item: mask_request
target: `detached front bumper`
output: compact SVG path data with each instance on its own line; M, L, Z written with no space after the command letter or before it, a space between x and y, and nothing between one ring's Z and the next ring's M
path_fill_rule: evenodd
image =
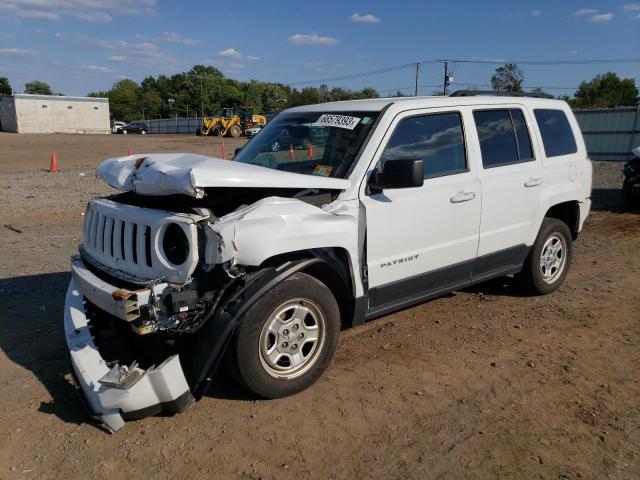
M177 355L170 356L159 365L145 370L139 370L139 377L127 387L117 387L107 386L99 382L111 369L104 360L95 344L90 331L90 323L86 315L84 306L85 298L98 306L107 306L106 310L113 314L120 314L126 318L127 295L112 295L112 291L120 291L117 287L108 284L89 271L80 259L74 258L72 262L72 277L67 292L64 316L64 329L73 369L80 387L93 413L110 431L115 432L123 426L125 420L137 419L156 414L162 411L173 413L181 412L195 402L193 398ZM148 298L148 291L137 291L137 303L142 298ZM111 295L111 301L105 305L107 297Z

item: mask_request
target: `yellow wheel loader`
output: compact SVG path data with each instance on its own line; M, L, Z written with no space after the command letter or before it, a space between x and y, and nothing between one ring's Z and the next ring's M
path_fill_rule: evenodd
M216 116L204 118L202 127L196 131L196 135L200 135L207 136L211 135L216 136L228 136L236 138L242 135L246 129L259 124L263 125L267 123L267 119L264 115L254 114L252 108L243 107L237 108L225 108L221 109L217 112Z

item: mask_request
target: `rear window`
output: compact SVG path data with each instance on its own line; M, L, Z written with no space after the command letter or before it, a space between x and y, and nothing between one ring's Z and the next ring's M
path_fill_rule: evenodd
M565 113L561 110L547 109L535 109L534 112L541 134L545 151L546 157L553 157L577 153L577 145L570 125Z

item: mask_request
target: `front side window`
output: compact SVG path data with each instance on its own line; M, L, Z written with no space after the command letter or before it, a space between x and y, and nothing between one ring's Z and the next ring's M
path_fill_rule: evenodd
M523 113L518 109L497 109L495 110L482 110L474 111L474 118L480 143L483 167L488 168L534 160L530 138Z
M451 174L466 171L466 160L464 136L460 114L455 112L415 116L403 119L396 128L381 157L381 163L397 160L423 160L424 178Z
M545 151L546 157L552 157L572 154L577 152L577 146L572 130L565 113L561 110L547 109L535 109L534 112L541 134Z
M343 178L349 174L353 163L369 132L377 119L379 112L372 111L362 112L319 112L298 112L282 113L266 125L238 154L233 160L240 162L252 164L272 169L304 174Z

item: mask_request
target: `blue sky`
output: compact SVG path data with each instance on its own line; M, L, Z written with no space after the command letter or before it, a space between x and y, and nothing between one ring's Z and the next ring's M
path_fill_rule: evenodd
M499 0L440 2L432 1L316 1L286 0L226 2L217 1L111 0L0 0L0 76L8 76L16 91L23 91L24 83L37 78L50 84L55 92L81 96L90 91L104 90L122 77L140 81L146 76L185 71L198 62L215 66L232 78L291 83L346 75L429 59L566 60L640 58L640 1L513 1ZM640 62L610 65L522 66L527 86L562 87L548 90L553 94L572 93L579 82L609 69L640 84ZM375 87L383 96L401 89L412 94L415 70L407 68L388 73L328 83L349 88ZM487 84L495 65L455 64L455 83ZM432 92L442 81L442 65L426 64L420 75L421 93Z

